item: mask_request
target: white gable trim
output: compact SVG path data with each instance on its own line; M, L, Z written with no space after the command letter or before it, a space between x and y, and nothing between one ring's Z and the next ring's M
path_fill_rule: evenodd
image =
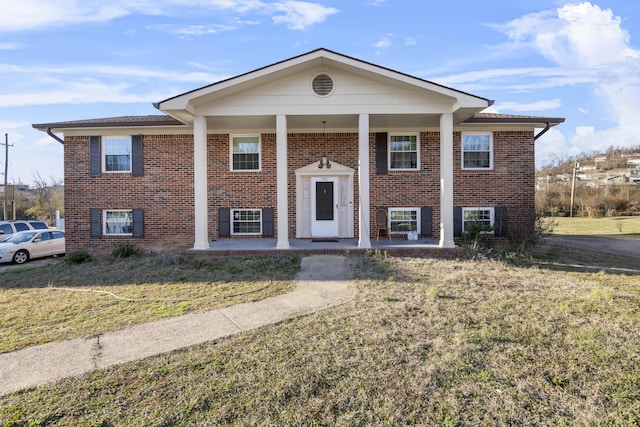
M160 102L155 107L181 120L190 122L187 117L196 114L196 107L203 102L215 105L215 100L235 93L298 73L311 68L326 67L341 69L348 72L362 75L373 80L379 81L384 84L404 85L450 98L451 113L461 108L470 108L479 111L491 105L490 100L469 94L428 81L324 49L320 49L210 85L177 96Z

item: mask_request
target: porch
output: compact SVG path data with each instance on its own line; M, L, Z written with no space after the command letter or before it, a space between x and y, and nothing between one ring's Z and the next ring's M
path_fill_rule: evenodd
M225 240L211 241L207 250L197 250L198 254L215 256L234 255L286 255L295 254L299 255L318 254L351 254L364 253L368 251L385 251L388 255L435 256L461 256L464 250L462 247L442 248L437 240L421 238L417 240L395 239L390 240L386 239L372 240L370 249L358 248L358 239L290 239L289 244L289 249L277 249L277 239L257 239Z

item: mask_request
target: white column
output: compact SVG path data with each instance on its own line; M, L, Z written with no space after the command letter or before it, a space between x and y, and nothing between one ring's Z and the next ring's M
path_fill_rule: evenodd
M194 184L194 217L195 239L193 250L203 250L209 248L208 227L208 198L207 193L208 189L207 174L207 125L205 116L194 116Z
M277 172L276 176L277 194L277 249L290 249L288 234L289 229L288 216L288 163L287 140L287 117L284 115L276 115L276 137L277 153L276 164Z
M440 237L439 246L442 248L450 248L455 247L454 239L453 220L453 172L454 168L453 161L453 116L451 113L441 114L440 121L440 168L441 188L440 211Z
M370 178L369 155L369 114L359 114L359 169L358 174L359 196L359 236L358 247L367 249L371 248L370 233Z

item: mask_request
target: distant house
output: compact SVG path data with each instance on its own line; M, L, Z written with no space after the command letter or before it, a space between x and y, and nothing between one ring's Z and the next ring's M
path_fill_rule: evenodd
M535 178L534 147L537 136L565 119L483 113L493 101L321 48L154 104L164 114L151 116L125 116L32 125L46 133L64 133L66 248L108 251L117 241L133 241L143 249L209 249L211 240L272 239L277 249L289 249L291 240L321 238L356 239L359 248L369 248L375 231L374 213L380 208L388 214L387 224L393 236L404 238L409 230L435 239L441 248L455 247L455 240L471 223L492 226L494 235L505 236L511 230L533 230Z

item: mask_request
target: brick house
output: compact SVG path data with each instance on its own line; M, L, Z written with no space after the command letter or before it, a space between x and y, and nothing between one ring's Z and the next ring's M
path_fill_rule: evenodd
M291 240L322 238L356 239L358 248L370 248L376 231L375 212L384 210L392 236L405 238L409 230L436 241L439 248L455 247L455 238L473 223L485 225L495 236L506 236L510 230L531 230L534 223L534 142L542 133L565 119L481 113L492 101L324 49L317 50L155 103L163 115L114 117L32 125L64 143L65 195L67 251L82 249L105 253L118 241L131 241L144 249L208 249L212 241L271 239L275 249L289 249ZM52 133L64 133L64 140Z

